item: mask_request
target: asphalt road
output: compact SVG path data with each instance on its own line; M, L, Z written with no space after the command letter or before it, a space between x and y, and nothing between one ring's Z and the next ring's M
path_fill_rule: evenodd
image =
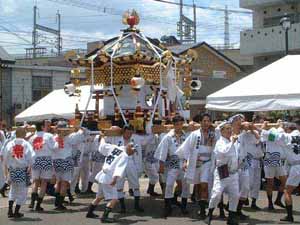
M64 212L55 211L53 205L53 198L49 197L45 200L43 206L45 210L43 213L31 212L27 205L22 207L21 212L25 214L25 217L20 219L7 219L7 198L0 198L0 225L32 225L79 225L83 224L87 225L92 224L98 224L102 222L98 219L87 219L85 215L89 204L93 198L92 196L78 196L72 204L67 206L68 210ZM118 220L116 224L133 224L154 225L158 224L169 225L196 225L207 224L204 222L199 220L196 213L198 209L197 205L189 203L188 207L190 212L189 216L183 216L178 208L174 208L172 216L167 219L162 218L163 206L163 199L150 199L146 194L147 179L142 179L142 191L141 204L145 209L145 213L138 213L137 215L133 209L133 198L129 196L126 201L128 214L122 215L118 213L119 208L114 209L111 215ZM274 211L271 212L266 209L267 203L265 193L261 192L261 196L258 205L264 210L257 212L255 212L248 208L245 209L245 214L250 215L250 220L240 223L241 225L248 224L254 225L277 224L290 224L279 221L285 214L285 210L277 207ZM300 224L300 197L294 195L295 224ZM103 201L95 212L99 215L102 215L105 204ZM226 224L226 222L216 218L212 224L217 225ZM217 218L218 211L217 209L215 215ZM159 192L158 186L157 191Z

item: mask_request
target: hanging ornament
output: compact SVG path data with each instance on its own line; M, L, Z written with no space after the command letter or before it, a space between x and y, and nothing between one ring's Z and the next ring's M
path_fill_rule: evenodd
M122 20L123 24L129 25L131 29L132 28L136 25L139 24L140 19L138 13L134 10L130 11L132 12L128 11L123 14L123 18Z
M137 74L131 79L130 84L133 90L137 91L141 91L139 90L144 86L145 82L144 78L141 77L140 74Z

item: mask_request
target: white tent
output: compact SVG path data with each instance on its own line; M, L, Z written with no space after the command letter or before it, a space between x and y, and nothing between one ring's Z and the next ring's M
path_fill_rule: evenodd
M300 55L289 55L240 80L208 96L207 95L206 108L210 110L223 111L261 111L284 110L300 109Z
M70 96L65 93L63 89L55 90L50 93L28 108L15 117L15 122L34 121L40 121L46 119L60 118L69 119L73 119L75 116L75 111L76 103L78 103L79 109L80 111L85 109L89 97L90 91L90 86L86 85L80 87L81 93L81 97L75 96ZM91 99L88 110L95 110L95 99ZM103 101L99 100L99 111L103 110Z

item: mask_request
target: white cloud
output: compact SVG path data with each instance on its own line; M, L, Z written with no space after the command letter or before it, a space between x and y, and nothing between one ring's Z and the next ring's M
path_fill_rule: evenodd
M10 15L12 14L17 10L18 6L18 5L15 0L0 0L0 11L2 15Z

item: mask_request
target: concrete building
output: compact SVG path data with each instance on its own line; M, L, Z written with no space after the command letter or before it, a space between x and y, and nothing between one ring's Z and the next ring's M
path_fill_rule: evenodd
M263 67L277 60L285 55L285 32L280 24L280 20L285 16L290 17L292 24L291 29L289 29L288 34L289 51L291 54L300 53L300 4L299 0L240 0L240 8L251 9L253 12L253 29L242 31L240 38L240 50L242 55L254 56L254 64L256 69Z
M18 114L53 90L63 88L66 82L70 81L70 72L72 68L64 59L63 57L55 57L31 59L25 58L16 60L11 56L2 48L0 48L0 94L1 98L0 109L0 119L7 121L9 125L13 124L13 118Z

